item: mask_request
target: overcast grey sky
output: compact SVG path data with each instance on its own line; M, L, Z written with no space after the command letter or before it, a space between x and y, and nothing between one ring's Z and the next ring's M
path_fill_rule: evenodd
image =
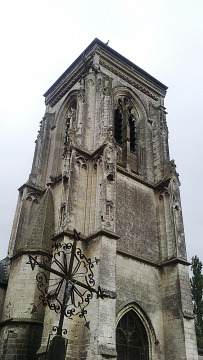
M197 254L203 262L203 229L202 214L203 194L201 185L203 176L202 160L203 156L202 136L203 132L202 110L203 94L203 0L105 0L101 1L79 0L0 0L0 22L1 46L0 69L0 90L1 94L0 109L1 130L0 135L0 151L1 173L0 181L1 203L0 230L1 234L0 259L5 257L9 240L18 194L17 190L28 178L30 172L39 123L45 110L43 94L89 44L96 36L105 43L108 39L111 47L155 77L169 87L165 102L168 114L169 140L171 159L175 159L181 182L181 191L188 259Z

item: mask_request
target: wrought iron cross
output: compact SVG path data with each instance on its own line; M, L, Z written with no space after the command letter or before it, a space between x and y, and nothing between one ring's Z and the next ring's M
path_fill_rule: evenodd
M40 302L37 306L33 305L32 313L35 312L40 305L49 306L50 309L60 314L59 324L57 328L57 335L62 336L63 328L64 316L71 318L75 315L79 315L80 318L84 317L85 321L85 326L90 330L89 323L86 318L87 311L86 309L95 292L98 298L104 298L100 286L95 290L95 283L93 271L94 266L98 264L100 260L95 257L94 261L84 255L79 247L77 249L77 241L80 240L80 234L74 229L74 239L73 243L67 243L63 244L55 242L53 246L55 252L52 259L48 257L44 257L39 263L36 256L29 255L29 261L26 263L31 265L32 270L34 270L36 266L52 274L57 275L58 279L48 279L48 278L45 272L38 273L36 277L38 284L38 288L41 293L39 297ZM65 285L62 302L59 297L63 285ZM67 254L70 257L69 266L67 260ZM79 281L78 278L83 278L84 282Z

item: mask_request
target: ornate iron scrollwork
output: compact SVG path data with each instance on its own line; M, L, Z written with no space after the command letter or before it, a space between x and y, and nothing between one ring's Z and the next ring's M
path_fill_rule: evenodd
M89 330L89 322L86 318L87 311L86 309L93 297L93 293L96 293L97 297L103 298L103 294L101 288L95 289L95 282L93 270L96 264L97 266L100 260L95 257L93 261L82 253L81 249L76 247L77 240L80 240L80 236L75 229L74 232L74 239L73 243L67 243L63 244L59 243L55 243L53 246L54 253L52 258L44 257L39 263L36 256L29 255L29 261L26 263L31 265L32 270L34 270L36 265L47 272L42 271L36 275L37 285L40 292L38 305L33 305L32 313L37 311L37 310L40 305L47 306L60 315L59 325L57 328L57 334L62 334L63 330L62 329L64 316L71 318L77 315L81 318L85 318L85 325ZM46 272L56 275L54 278L48 277Z

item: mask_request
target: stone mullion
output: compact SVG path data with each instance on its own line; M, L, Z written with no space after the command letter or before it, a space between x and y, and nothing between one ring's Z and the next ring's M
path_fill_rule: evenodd
M77 134L80 134L81 136L82 130L83 117L84 105L84 100L78 98L77 114Z

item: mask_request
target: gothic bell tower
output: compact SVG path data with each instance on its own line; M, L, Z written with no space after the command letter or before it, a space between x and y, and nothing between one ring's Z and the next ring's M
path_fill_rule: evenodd
M36 257L53 256L53 243L65 244L72 241L74 228L81 234L79 246L87 258L100 258L95 277L104 294L103 299L93 299L87 310L87 316L90 323L90 332L84 325L83 319L76 317L66 319L64 325L68 332L67 359L108 360L198 360L190 289L179 188L179 180L174 162L169 159L168 132L164 103L167 87L96 38L49 89L45 94L46 111L40 126L31 173L28 180L19 190L19 198L8 253L11 260L11 270L1 324L1 360L45 359L48 337L59 318L47 308L42 307L33 313L32 307L39 297L36 281L37 268L33 272L27 264L29 254Z

